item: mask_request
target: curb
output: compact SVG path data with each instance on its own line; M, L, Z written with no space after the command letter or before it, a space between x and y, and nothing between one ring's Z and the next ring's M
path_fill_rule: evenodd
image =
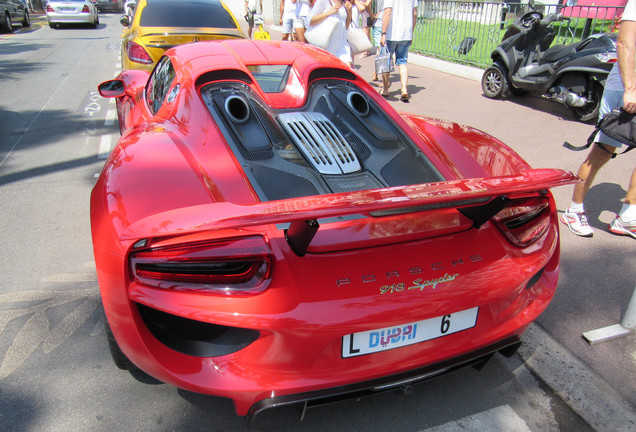
M430 57L427 57L419 54L409 53L408 56L408 62L411 64L423 67L475 81L480 82L485 69L453 63Z
M636 431L636 410L603 378L545 331L538 324L533 323L523 335L523 343L518 351L517 355L525 365L537 377L542 381L575 412L596 431Z

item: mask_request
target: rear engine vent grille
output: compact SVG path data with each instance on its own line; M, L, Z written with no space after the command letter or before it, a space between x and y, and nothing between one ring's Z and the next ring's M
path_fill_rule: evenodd
M279 114L279 120L294 142L316 170L322 174L347 174L359 171L362 168L354 151L331 121L321 113L313 112L304 113L297 112Z

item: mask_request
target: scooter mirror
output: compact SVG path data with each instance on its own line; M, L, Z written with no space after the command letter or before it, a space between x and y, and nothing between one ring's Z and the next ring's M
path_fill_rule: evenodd
M535 4L534 0L529 0L528 3L528 5L531 10L535 10Z

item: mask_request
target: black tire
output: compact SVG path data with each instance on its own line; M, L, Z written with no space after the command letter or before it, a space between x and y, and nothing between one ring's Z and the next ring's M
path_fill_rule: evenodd
M134 370L139 370L127 357L121 350L115 339L111 329L104 314L104 320L107 339L110 352L114 363L119 369L131 371Z
M8 12L6 12L3 21L0 25L0 31L4 33L11 33L13 30L13 28L10 16Z
M490 67L483 74L481 82L482 90L484 95L489 98L498 98L506 95L509 89L507 78L503 69L499 64L494 64Z
M28 11L25 10L25 15L22 22L21 23L22 27L26 27L24 28L30 27L31 22L30 21L30 17Z
M588 122L597 120L600 108L600 104L603 92L603 87L601 84L594 82L594 88L592 94L591 102L587 104L583 107L570 107L571 110L576 120L583 122Z

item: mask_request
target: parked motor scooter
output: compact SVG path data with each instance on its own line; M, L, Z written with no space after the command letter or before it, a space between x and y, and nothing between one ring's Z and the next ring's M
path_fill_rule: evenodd
M550 46L556 35L552 22L569 19L556 12L544 16L533 8L535 3L531 0L528 4L530 11L517 18L507 29L500 44L491 54L493 65L486 70L482 77L482 88L484 95L490 98L506 97L509 93L520 95L530 92L535 92L550 100L562 103L568 106L578 121L589 121L597 118L605 81L616 59L616 34L594 34L577 43L565 46L561 45Z

